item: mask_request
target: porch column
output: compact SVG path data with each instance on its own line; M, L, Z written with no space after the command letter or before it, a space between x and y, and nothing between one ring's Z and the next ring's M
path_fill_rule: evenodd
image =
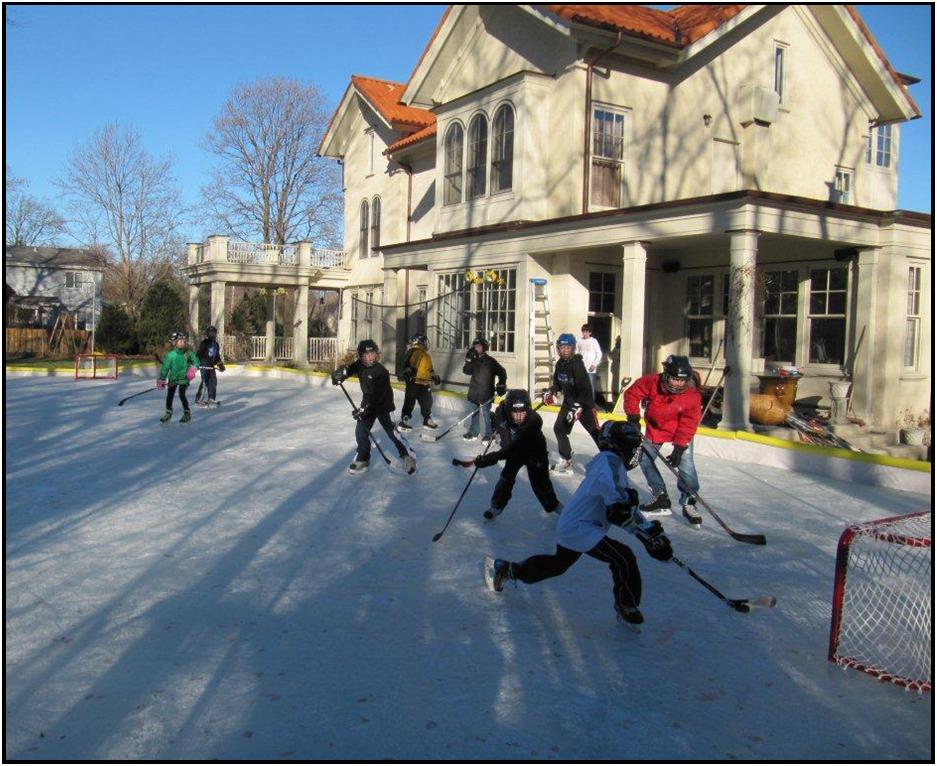
M723 414L720 429L738 431L753 431L749 422L754 328L754 283L757 258L757 241L760 231L730 231L729 306L725 350L726 363L731 369L725 380Z
M217 328L218 336L222 343L225 331L224 327L225 309L225 291L226 283L222 281L211 282L210 306L211 324Z
M275 347L275 333L276 325L275 321L276 303L276 288L270 285L267 289L266 326L266 348L265 361L272 363L275 359L274 351Z
M646 243L636 241L623 244L622 251L621 329L620 362L620 376L636 380L643 374L644 342L647 247ZM612 382L613 393L617 394L620 384L620 380Z
M380 318L380 328L379 337L375 339L381 350L381 357L385 366L389 368L392 374L396 373L396 354L398 343L397 330L398 279L396 270L386 269L384 273L382 306L377 310ZM407 339L403 339L405 344Z
M876 391L883 390L879 387L884 385L884 380L880 379L881 367L874 363L877 350L881 347L876 341L877 286L881 272L878 248L873 248L860 249L855 265L855 315L854 344L851 350L852 357L848 360L850 376L852 380L852 410L860 417L868 421L872 419L872 411L876 398Z
M874 424L880 428L893 429L898 412L910 403L903 403L900 384L904 369L904 357L906 334L908 275L908 262L905 256L905 249L899 244L890 243L878 253L875 288L878 304L868 327L875 341L873 391L869 405L869 413ZM860 350L859 360L861 364L864 351ZM927 353L922 346L921 353ZM861 250L860 259L865 252Z
M304 365L308 363L309 309L309 286L307 282L296 287L295 301L293 315L293 341L294 361L298 364Z
M199 315L199 301L200 285L193 284L189 286L189 322L192 332L196 335L200 332Z

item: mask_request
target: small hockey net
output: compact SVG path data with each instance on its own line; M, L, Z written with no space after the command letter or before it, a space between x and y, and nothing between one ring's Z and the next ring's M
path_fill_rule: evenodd
M841 535L838 547L830 635L829 660L845 667L854 668L889 682L922 692L932 690L932 516L929 511L851 526Z
M75 379L118 379L118 359L116 355L80 354L75 356Z

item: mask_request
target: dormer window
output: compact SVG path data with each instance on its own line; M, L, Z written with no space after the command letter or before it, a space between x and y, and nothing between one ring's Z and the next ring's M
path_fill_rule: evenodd
M463 129L460 123L455 123L447 130L444 146L445 157L444 184L444 204L455 204L462 201L463 178Z
M486 190L488 130L487 120L484 114L477 114L470 123L469 132L467 174L468 199L472 199L485 196Z
M889 168L892 164L893 154L893 138L891 125L881 125L872 129L867 139L866 162L877 167Z
M491 167L491 194L508 191L512 188L513 177L514 112L510 104L504 104L496 111L493 123L493 135Z

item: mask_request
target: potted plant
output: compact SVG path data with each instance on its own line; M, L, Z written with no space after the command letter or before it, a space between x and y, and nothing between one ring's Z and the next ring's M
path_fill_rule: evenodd
M910 409L904 409L898 416L897 423L903 443L907 445L918 446L923 445L926 429L930 424L929 414L926 410L922 415L918 416Z

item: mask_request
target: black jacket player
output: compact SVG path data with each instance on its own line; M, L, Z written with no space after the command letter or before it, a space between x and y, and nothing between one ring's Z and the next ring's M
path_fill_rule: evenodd
M546 512L559 512L561 508L550 479L547 444L542 431L543 421L539 414L533 411L528 393L520 388L508 391L495 413L494 428L499 437L501 446L499 450L477 456L474 462L477 467L488 467L504 459L505 464L492 496L490 507L484 514L486 519L493 519L503 511L511 497L517 474L526 465L531 486L537 498Z
M356 458L349 468L350 473L364 472L369 465L371 448L370 433L376 419L394 444L408 473L415 473L416 461L408 452L406 447L395 434L394 427L390 414L395 408L389 372L378 360L379 349L373 340L363 340L357 345L358 360L347 366L335 370L331 376L333 385L338 385L349 377L358 375L362 394L361 405L352 412L357 422L355 434L357 445Z
M554 425L554 431L561 460L553 469L559 473L569 473L572 468L572 450L568 437L577 419L596 442L599 434L599 425L591 382L580 355L575 353L576 340L572 334L564 333L559 336L556 343L559 357L556 363L552 385L544 401L548 404L554 404L553 396L558 392L563 394L563 401Z

